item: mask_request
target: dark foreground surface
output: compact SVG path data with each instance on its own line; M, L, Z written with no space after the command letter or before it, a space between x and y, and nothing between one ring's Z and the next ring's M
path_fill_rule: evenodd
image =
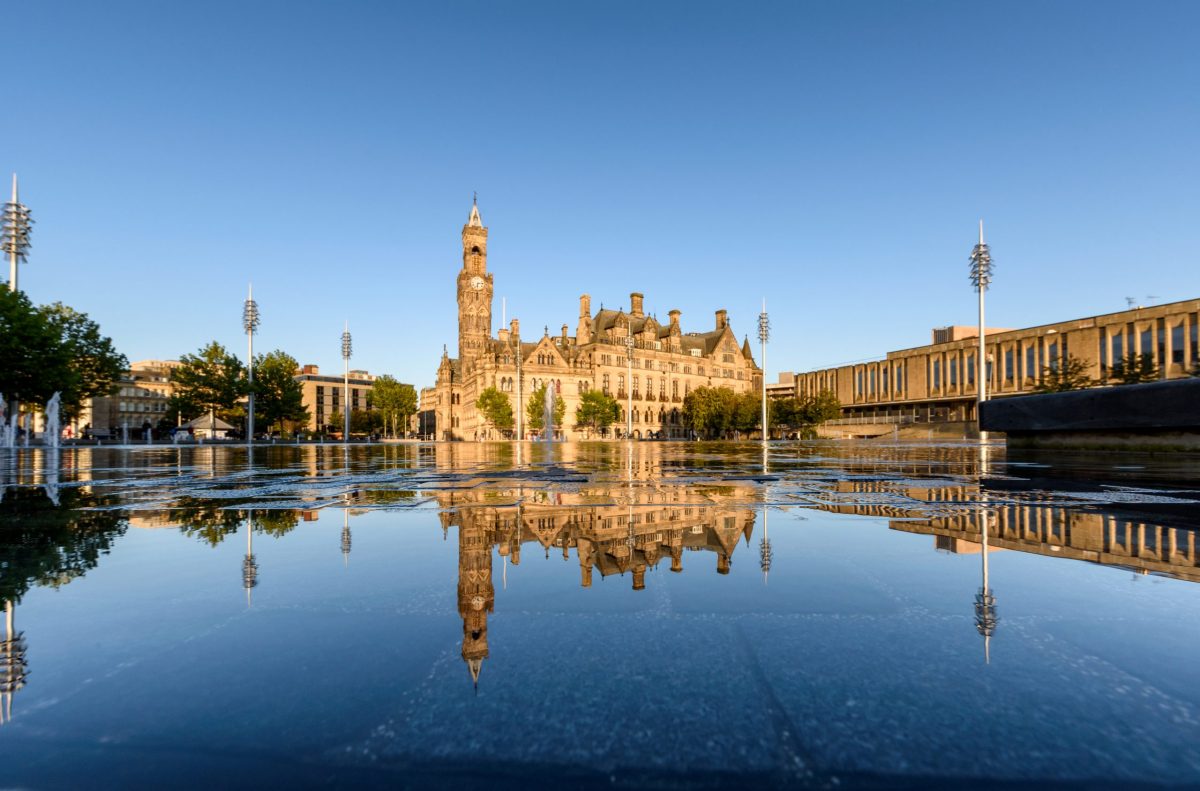
M101 448L0 455L0 597L7 611L0 654L0 788L572 787L1107 788L1200 786L1200 473L1180 457L1006 454L1002 446L815 443L773 444L765 463L760 446L723 444L424 445L239 448Z

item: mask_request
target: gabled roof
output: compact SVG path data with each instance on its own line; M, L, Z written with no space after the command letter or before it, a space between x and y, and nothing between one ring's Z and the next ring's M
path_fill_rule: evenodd
M208 415L203 415L184 424L184 427L194 429L206 429L222 431L226 431L235 430L235 427L219 418Z

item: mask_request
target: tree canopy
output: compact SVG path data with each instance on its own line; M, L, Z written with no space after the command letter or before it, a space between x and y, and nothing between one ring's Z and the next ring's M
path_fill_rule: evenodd
M417 408L417 396L414 386L400 382L390 375L383 375L376 378L372 392L372 407L382 413L383 420L391 424L392 433L395 437L397 423L401 426L403 431L407 424L408 416L414 414Z
M1063 392L1087 388L1095 383L1088 374L1088 364L1073 355L1068 355L1065 359L1052 366L1043 367L1041 382L1035 387L1035 393L1050 393Z
M476 408L493 427L502 431L510 430L514 423L514 416L510 398L495 387L488 387L481 392L476 402Z
M112 392L114 385L128 365L126 358L115 350L111 339L102 335L99 326L85 314L60 303L35 308L23 293L0 288L0 392L11 398L41 406L56 392L61 392L62 417L69 419L78 414L85 400Z
M1111 377L1115 379L1121 384L1136 384L1157 381L1160 377L1151 353L1131 353L1122 357L1112 366Z
M281 429L284 423L307 423L310 416L303 403L302 385L295 378L299 365L295 359L281 350L277 350L255 356L254 369L255 411L268 431L278 424Z
M761 397L755 392L735 393L726 387L700 387L688 394L684 401L683 414L684 424L702 436L711 437L722 437L732 433L743 433L761 429ZM812 396L771 400L768 405L768 419L772 427L802 430L814 427L840 415L840 402L831 391L823 391Z
M575 413L576 427L588 430L592 432L603 432L619 418L620 410L618 402L610 395L598 389L589 389L581 395L580 404Z
M172 412L178 412L186 419L192 419L211 411L226 419L234 415L238 399L247 392L245 369L239 359L214 340L199 350L196 355L186 354L181 357L180 364L172 373L172 379L177 385L168 408Z

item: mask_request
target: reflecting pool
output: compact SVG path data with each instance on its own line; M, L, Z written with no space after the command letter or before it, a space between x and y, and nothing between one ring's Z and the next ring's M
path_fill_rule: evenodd
M397 786L576 787L1005 787L1025 783L1087 788L1200 784L1200 466L1193 457L1007 454L1003 445L802 442L759 444L647 443L441 444L82 448L0 454L0 595L6 614L0 649L0 788Z

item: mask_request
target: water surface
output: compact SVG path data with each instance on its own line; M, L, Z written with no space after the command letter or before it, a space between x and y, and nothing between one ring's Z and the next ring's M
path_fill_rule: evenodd
M1199 483L1190 463L1169 457L1007 456L1002 445L810 443L759 445L706 444L434 445L75 448L52 454L35 449L0 458L0 591L12 631L0 663L0 786L45 788L373 785L700 787L731 785L877 787L1043 784L1086 787L1200 784Z

